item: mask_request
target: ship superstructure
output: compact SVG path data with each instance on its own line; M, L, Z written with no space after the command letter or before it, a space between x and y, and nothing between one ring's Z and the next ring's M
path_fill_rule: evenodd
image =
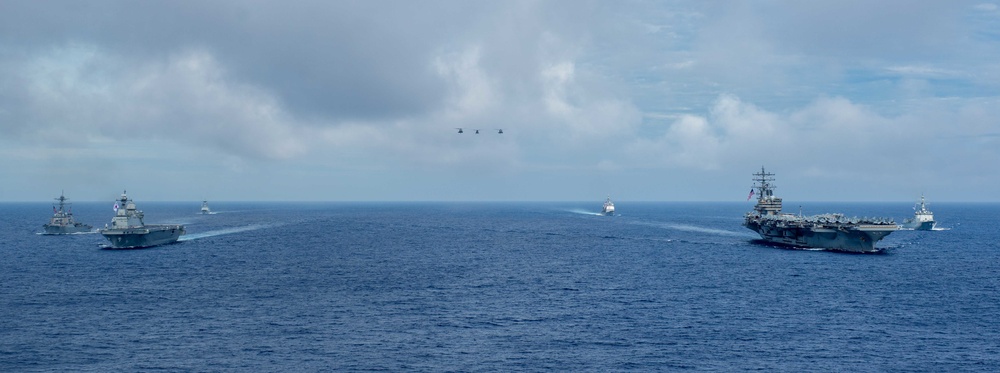
M143 220L145 214L136 208L134 203L124 191L114 205L115 216L113 218L110 226L106 225L100 232L111 242L111 248L117 249L140 248L166 244L176 242L181 235L185 233L184 226L175 224L163 225L146 225Z
M874 246L880 240L900 228L891 218L866 218L848 217L838 213L804 216L782 212L782 199L774 196L773 173L767 173L763 167L760 172L754 174L755 185L750 194L757 193L757 202L753 211L746 213L743 225L759 234L765 241L782 245L804 248L819 248L838 251L866 253L881 251Z
M932 230L936 227L936 222L934 219L933 213L927 209L925 199L922 194L920 200L914 207L914 217L906 219L903 222L902 227L907 229L918 230Z
M77 222L73 219L71 204L66 201L70 200L62 194L54 200L58 201L58 207L53 206L53 215L49 223L43 225L44 230L44 234L50 235L67 234L89 232L93 229L93 226Z
M613 215L615 211L615 209L614 205L609 196L603 205L602 212L603 214L608 215Z

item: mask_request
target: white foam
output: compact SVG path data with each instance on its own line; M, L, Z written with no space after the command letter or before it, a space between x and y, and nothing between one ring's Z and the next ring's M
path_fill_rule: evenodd
M258 224L248 226L216 230L192 234L187 234L180 237L177 241L189 241L204 238L228 234L237 233L273 227L278 225L272 224Z
M604 214L596 212L581 210L583 209L572 209L570 210L566 210L569 212L579 214L588 215L599 216L603 216Z
M752 236L756 236L751 234L727 230L703 227L685 224L667 223L660 223L638 222L636 224L652 226L662 228L669 229L692 232L704 233L718 235L743 237Z

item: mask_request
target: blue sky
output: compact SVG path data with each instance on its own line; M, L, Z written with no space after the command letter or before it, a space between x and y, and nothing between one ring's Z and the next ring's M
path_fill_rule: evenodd
M43 201L65 192L75 200L111 200L126 188L136 200L442 201L602 201L607 194L620 201L741 201L751 186L751 174L762 166L777 174L777 195L799 201L915 201L923 192L932 201L1000 201L1000 8L996 2L889 1L629 2L527 1L482 2L174 1L4 1L0 9L0 201Z

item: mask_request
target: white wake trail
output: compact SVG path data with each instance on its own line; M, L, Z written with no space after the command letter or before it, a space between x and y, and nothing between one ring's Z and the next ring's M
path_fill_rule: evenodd
M177 241L188 241L221 235L237 233L273 227L278 226L275 224L257 224L241 227L229 228L192 234L187 234L180 237Z

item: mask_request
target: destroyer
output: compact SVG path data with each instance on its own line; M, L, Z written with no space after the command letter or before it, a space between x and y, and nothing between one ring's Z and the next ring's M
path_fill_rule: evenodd
M934 230L936 223L932 211L927 210L924 196L922 195L918 204L914 206L915 213L913 218L904 219L902 226L903 228L915 230Z
M181 234L185 234L184 225L145 225L143 219L144 215L141 210L137 210L133 201L124 192L114 206L115 214L110 227L106 226L99 231L111 242L111 248L118 249L139 248L148 247L176 242Z
M754 211L748 212L745 216L744 226L755 231L766 241L777 244L805 248L820 248L838 251L853 252L878 252L874 244L900 227L890 218L848 218L841 214L824 214L805 217L781 212L783 199L773 196L775 186L771 184L774 174L766 172L762 166L761 173L754 173L756 183L750 194L757 192L758 196Z
M208 205L207 201L203 201L200 211L201 214L211 214L211 211Z
M615 208L613 203L610 198L609 196L606 201L603 205L602 213L605 215L614 215Z
M71 206L67 211L66 207L71 204L66 202L68 199L62 193L61 196L54 199L58 202L58 209L53 205L53 210L54 214L49 223L43 225L44 230L44 234L49 235L68 234L75 233L90 232L94 228L90 225L81 223L74 221Z

